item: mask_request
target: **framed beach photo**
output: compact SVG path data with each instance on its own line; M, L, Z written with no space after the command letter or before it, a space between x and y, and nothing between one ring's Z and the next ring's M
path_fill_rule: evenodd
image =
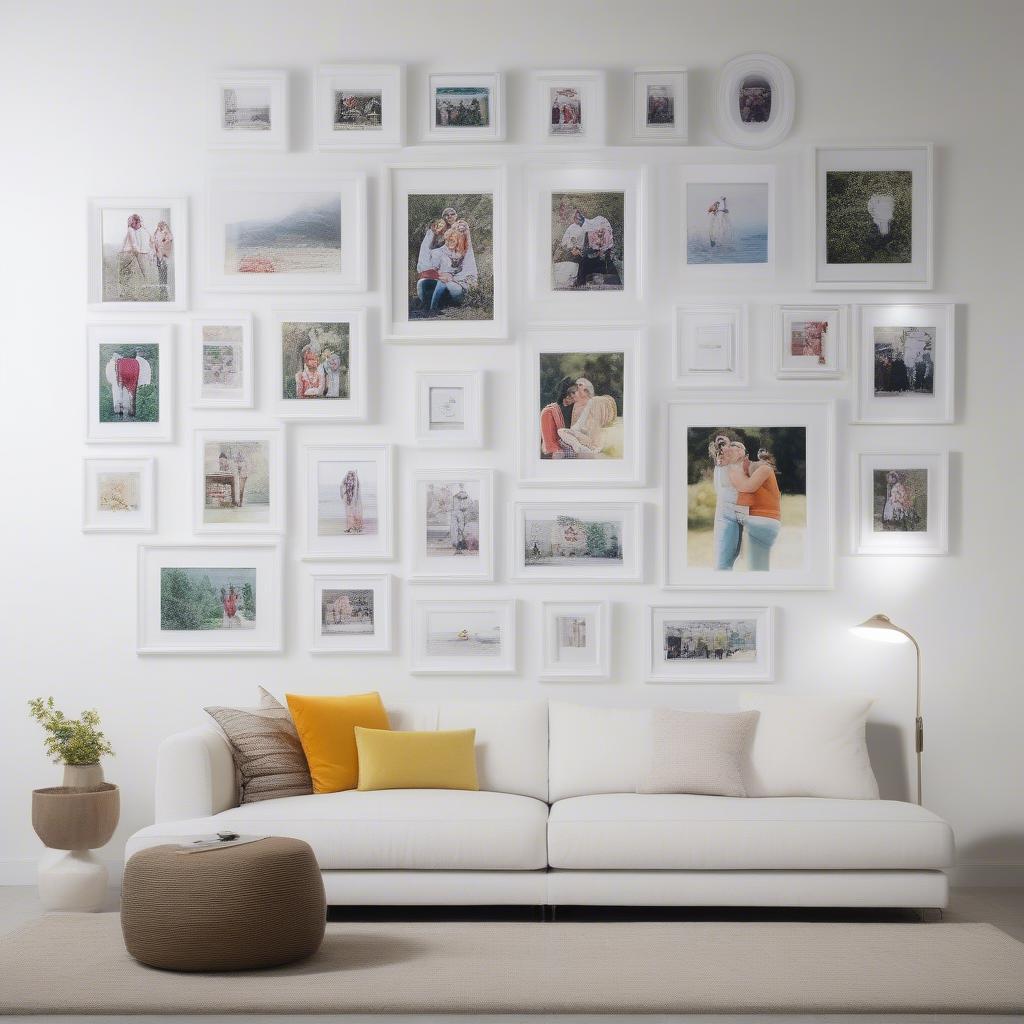
M155 460L151 458L132 459L126 458L85 458L83 462L83 533L145 532L154 532L156 521L155 488Z
M604 71L553 70L533 72L533 95L534 141L545 145L587 147L597 147L605 145L606 129L606 80Z
M174 363L171 325L161 324L89 323L87 327L86 440L90 443L147 443L168 442L173 439L174 403L173 399Z
M275 310L272 321L269 361L274 365L271 399L276 414L287 419L365 421L368 414L366 311L362 309L314 309Z
M647 678L649 682L690 683L771 682L774 678L774 610L770 608L652 606L647 608L648 622L646 650Z
M305 446L306 470L306 559L388 559L392 557L393 529L392 447L386 444L348 445L317 444Z
M667 69L639 69L633 72L633 136L637 142L645 144L659 143L681 145L688 141L688 73L685 68Z
M845 375L848 361L847 346L849 307L845 305L778 305L773 308L773 361L776 378L797 380L838 379Z
M514 672L516 664L516 601L512 599L463 601L413 600L411 607L411 673L416 674L489 674Z
M745 303L722 303L715 305L688 305L675 307L672 356L673 382L677 387L698 388L744 387L749 381L749 309Z
M856 352L857 386L856 421L864 423L908 424L951 423L955 421L955 304L894 304L890 305L864 305L856 307Z
M193 317L191 323L191 351L192 407L197 408L215 408L230 409L251 408L254 403L254 354L252 313L216 313Z
M480 73L433 73L428 76L425 142L449 142L502 141L505 136L505 120L503 90L503 74L495 72Z
M313 570L310 575L312 604L310 652L319 653L391 653L393 646L392 603L393 580L390 574L369 575L341 574Z
M645 466L645 417L641 391L645 370L645 332L636 324L610 327L582 321L574 324L538 325L529 332L520 357L521 391L516 411L519 418L519 475L523 486L642 486Z
M778 145L790 133L795 111L795 86L792 72L786 64L776 57L761 53L752 53L737 57L727 63L719 74L716 92L716 122L718 134L726 144L750 149L763 148Z
M860 555L945 555L948 550L949 495L948 490L948 452L863 452L858 455L853 492L856 496L854 511L854 553Z
M208 140L211 149L285 151L289 148L288 76L285 70L253 70L249 71L222 71L211 76L209 83Z
M417 470L411 474L414 508L410 521L411 582L492 582L494 577L494 526L493 471L488 469L456 469L438 468Z
M317 149L321 151L398 148L404 144L405 130L404 97L404 68L400 65L345 64L322 66L317 69L315 83L315 137Z
M585 679L597 680L610 678L611 603L607 601L552 602L547 600L541 604L542 628L542 649L540 678L552 681L565 681Z
M487 341L507 338L507 284L504 193L505 171L504 166L449 166L392 167L386 173L385 276L389 290L384 313L384 335L392 341Z
M568 499L564 501L514 502L511 508L510 578L515 580L566 583L595 582L608 583L641 582L643 574L643 505L639 502L600 502L588 500Z
M274 652L282 649L282 551L277 544L140 545L138 552L137 653L209 653Z
M199 533L281 533L284 529L287 502L283 429L276 427L252 428L224 427L198 429L194 433L194 532Z
M874 289L931 289L933 272L932 144L924 143L909 145L883 144L871 146L819 146L811 149L812 172L814 285L825 288Z
M779 401L671 402L667 407L666 528L666 589L828 589L832 587L835 526L834 482L835 478L834 403Z
M268 292L365 291L367 287L367 218L366 177L362 172L344 171L322 179L240 178L210 182L207 218L207 288L215 291Z
M414 435L418 447L481 448L484 442L484 423L483 419L485 376L484 371L417 371L415 377L416 398L414 409Z
M116 312L178 311L187 309L189 234L187 198L182 197L119 198L93 198L88 201L88 305L93 310Z

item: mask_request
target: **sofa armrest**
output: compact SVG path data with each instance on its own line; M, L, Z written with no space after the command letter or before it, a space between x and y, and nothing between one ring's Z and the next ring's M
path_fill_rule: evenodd
M165 738L158 748L155 793L155 822L207 817L238 805L238 792L235 768L229 745L223 735L209 727L200 727Z

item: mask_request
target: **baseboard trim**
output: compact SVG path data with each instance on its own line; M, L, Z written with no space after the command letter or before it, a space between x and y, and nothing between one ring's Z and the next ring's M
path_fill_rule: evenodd
M1024 887L1024 864L988 863L966 863L956 866L949 873L951 887Z

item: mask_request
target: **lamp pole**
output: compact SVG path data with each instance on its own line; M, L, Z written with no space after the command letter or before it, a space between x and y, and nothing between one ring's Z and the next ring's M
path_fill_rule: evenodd
M922 785L922 767L924 743L924 727L922 713L922 655L920 646L916 639L910 632L894 623L886 617L878 616L885 619L888 627L902 634L913 644L916 655L916 699L915 722L915 738L917 789L917 803L923 806Z

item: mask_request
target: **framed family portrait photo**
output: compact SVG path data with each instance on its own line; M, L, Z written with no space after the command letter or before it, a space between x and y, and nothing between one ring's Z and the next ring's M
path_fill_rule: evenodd
M844 376L847 368L847 342L850 307L843 305L780 305L773 308L773 361L776 377L780 379L836 379Z
M502 141L505 136L505 120L503 90L503 74L496 72L480 73L431 73L428 78L425 139L432 142L447 142Z
M250 70L246 71L224 71L211 76L209 83L208 132L209 145L211 149L285 151L289 145L288 75L284 70Z
M832 402L753 401L668 403L665 521L668 589L825 589L832 587L835 525L834 488L835 474L834 411Z
M582 679L608 679L611 673L610 655L611 604L607 601L554 602L546 601L541 604L542 628L542 652L540 678L552 681L562 681Z
M485 378L484 370L469 371L417 371L415 378L416 397L414 409L414 435L418 446L435 447L481 448L485 437L483 417Z
M709 388L746 386L749 379L749 309L745 303L722 303L715 305L695 305L677 306L674 311L674 329L672 354L673 382L677 387Z
M637 69L633 75L633 135L635 140L645 144L660 143L681 145L688 141L688 73L686 69L676 68L672 69Z
M533 78L533 93L534 141L542 144L560 146L596 147L605 145L606 129L606 83L604 71L534 71Z
M411 673L416 674L489 674L514 672L516 663L516 631L517 603L514 599L465 601L413 600L411 607Z
M398 148L404 144L405 132L404 97L404 68L400 65L345 64L318 67L315 81L315 137L317 149L321 151Z
M154 532L156 523L155 488L155 460L151 458L86 458L83 462L83 533L145 532Z
M761 53L752 53L737 57L727 63L719 75L716 93L716 121L718 133L726 144L747 148L765 148L779 144L790 133L795 111L795 87L793 75L788 66L776 57Z
M507 338L507 286L504 191L505 167L462 165L452 166L392 167L386 171L385 277L388 289L384 318L384 336L393 341L487 341Z
M191 323L191 351L192 407L197 408L251 408L254 403L254 354L252 313L219 313L193 317Z
M452 470L439 468L417 470L410 475L413 489L414 511L411 520L410 550L412 559L410 582L491 582L494 577L494 526L493 471L485 469Z
M393 647L392 604L393 583L391 574L368 575L313 571L310 575L312 604L310 651L317 653L390 653Z

